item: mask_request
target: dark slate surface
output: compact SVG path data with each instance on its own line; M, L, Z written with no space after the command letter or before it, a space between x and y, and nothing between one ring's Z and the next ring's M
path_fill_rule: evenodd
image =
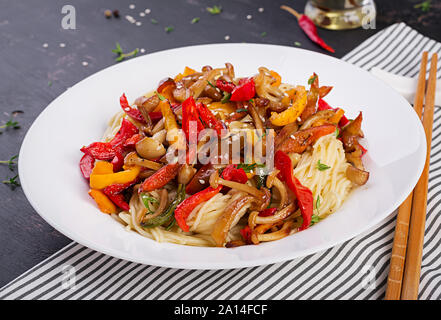
M66 2L53 0L0 0L0 76L0 126L6 122L13 111L22 110L14 119L20 122L21 129L4 130L0 137L0 159L5 160L18 153L22 141L27 130L38 115L50 102L72 85L90 75L115 63L112 50L117 40L127 52L135 48L144 48L146 53L177 47L199 44L225 42L225 34L230 36L229 42L253 42L293 46L297 40L303 48L326 53L310 42L298 27L294 18L279 8L281 4L287 4L302 12L305 1L269 0L239 0L235 1L219 0L156 1L78 0ZM0 286L4 285L72 241L48 225L32 208L20 188L13 190L0 183ZM433 7L427 14L413 8L414 4L421 1L383 0L376 1L379 13L376 30L360 29L340 32L320 30L322 37L337 50L334 56L341 57L374 33L395 22L404 21L424 34L441 42L440 13L440 1L433 1ZM61 7L69 2L76 8L76 30L65 30L61 28ZM106 19L103 13L105 9L118 9L122 18ZM16 171L10 171L6 165L0 165L0 180L14 176ZM206 10L206 6L220 5L224 8L220 15L212 16ZM123 17L128 14L142 22L141 26L132 25ZM147 8L151 9L151 13L142 18L138 14ZM168 26L174 26L174 31L167 33L163 30ZM195 17L200 17L200 21L194 25L189 22ZM155 25L150 22L151 17L159 22ZM135 4L135 9L129 9L129 4ZM260 7L265 8L263 13L257 12ZM246 19L246 15L253 15L251 20ZM59 43L65 43L65 48L60 47ZM83 61L89 62L87 66L82 65ZM55 195L48 195L48 201ZM44 43L48 44L47 48L42 47Z

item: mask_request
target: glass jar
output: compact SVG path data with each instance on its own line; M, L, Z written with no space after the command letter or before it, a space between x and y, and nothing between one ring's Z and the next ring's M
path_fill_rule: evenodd
M304 12L317 26L333 30L341 30L358 28L362 26L372 27L372 22L375 18L376 12L375 5L373 0L308 0Z

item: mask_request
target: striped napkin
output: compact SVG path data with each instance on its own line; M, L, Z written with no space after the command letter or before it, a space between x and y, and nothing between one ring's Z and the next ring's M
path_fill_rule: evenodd
M396 211L385 220L364 234L333 248L302 258L275 264L231 270L187 270L157 267L120 260L92 250L76 243L72 243L0 289L0 299L213 299L383 299L385 292L395 225ZM377 67L402 76L416 76L419 70L420 56L423 51L436 52L441 56L441 44L423 36L403 23L399 23L382 30L346 55L343 60L367 70ZM441 299L441 109L436 107L431 156L426 228L419 299ZM441 73L438 68L438 78Z

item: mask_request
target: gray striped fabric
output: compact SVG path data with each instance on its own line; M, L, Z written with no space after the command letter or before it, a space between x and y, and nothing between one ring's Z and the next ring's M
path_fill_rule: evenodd
M384 297L394 232L396 211L384 221L367 232L343 244L313 255L281 263L240 269L207 271L164 268L133 263L111 257L89 249L73 242L10 283L0 290L0 299L380 299ZM346 55L343 59L367 70L375 66L400 75L417 76L422 51L441 52L441 44L421 35L403 23L399 23L379 32ZM441 109L437 108L435 114L431 159L426 230L421 274L420 299L441 299L441 217L440 213L441 199ZM438 78L441 72L438 68Z

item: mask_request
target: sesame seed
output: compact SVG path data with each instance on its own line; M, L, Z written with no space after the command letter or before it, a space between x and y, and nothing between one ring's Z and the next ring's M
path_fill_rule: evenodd
M139 22L134 23L137 25L135 26L141 26L142 24L142 23L138 21Z
M231 38L229 37L231 36L227 35L223 38L227 41Z
M251 20L252 19L252 15L247 15L246 18L247 20Z
M265 8L262 7L258 8L258 12L262 13L263 11L264 13L264 9Z
M201 179L198 181L202 184L205 184L205 181Z
M88 62L87 61L83 61L82 64L83 66L87 66L88 64Z
M129 9L135 9L135 5L134 4L130 4L129 7Z
M127 20L131 23L135 23L136 21L132 16L128 15L125 16L126 20Z
M145 17L145 13L144 12L140 12L139 15L141 17Z
M145 9L144 13L145 11L145 14L150 14L151 10L149 9Z
M143 48L141 48L140 51L141 53L145 53L145 49Z
M65 43L61 43L60 42L59 47L63 48L67 45Z
M47 48L48 47L48 43L44 43L42 46L44 47L42 48Z

